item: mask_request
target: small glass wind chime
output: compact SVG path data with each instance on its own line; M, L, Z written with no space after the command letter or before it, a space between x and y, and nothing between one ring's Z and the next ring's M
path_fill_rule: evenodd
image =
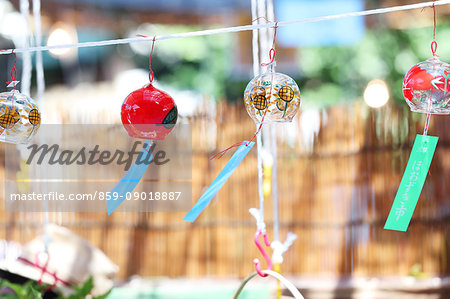
M248 84L244 92L244 100L247 111L251 118L258 124L264 122L291 122L293 118L296 114L300 106L300 91L295 81L285 74L274 72L271 66L268 71L253 78Z
M24 144L29 142L30 140L37 132L41 123L41 115L38 107L35 101L26 95L19 92L16 88L19 81L16 81L17 70L16 69L17 57L13 50L12 53L14 56L14 65L11 71L11 81L7 82L9 88L13 88L11 91L0 93L0 141L15 144Z

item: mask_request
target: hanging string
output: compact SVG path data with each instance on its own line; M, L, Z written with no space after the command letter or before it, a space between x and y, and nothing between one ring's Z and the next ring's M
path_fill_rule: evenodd
M267 63L261 63L261 66L270 66L273 70L273 66L275 57L275 49L272 47L269 52L269 57L270 61ZM277 24L276 26L273 28L276 28ZM276 36L276 32L275 30L275 34ZM275 39L275 36L274 37Z
M38 104L42 104L45 91L45 81L42 52L36 52L35 59L36 78L37 96L36 100ZM47 200L42 202L43 216L43 251L47 256L48 258L44 268L46 268L50 259L49 248L51 240L49 232L49 215L48 208L49 204ZM34 37L36 45L41 46L42 42L42 31L41 8L41 0L32 0L33 7L34 29ZM47 193L48 183L38 184L37 188L41 188L40 192L44 194ZM41 169L34 169L34 175L40 176ZM38 137L40 142L45 143L44 137L41 135ZM55 279L54 285L48 288L53 288L56 284L57 280ZM24 83L22 80L22 90ZM42 272L41 278L44 273ZM23 71L25 73L25 67ZM31 69L30 71L30 77L31 75Z
M267 24L247 25L204 30L190 32L156 36L156 38L132 38L108 40L59 45L24 48L16 49L16 53L46 51L54 49L80 48L113 45L134 43L141 42L148 42L154 40L162 40L200 36L246 31L273 27L275 23L271 23ZM450 4L450 0L441 0L437 1L432 1L407 5L361 11L317 17L278 22L278 26L286 26L296 24L301 24L317 22L343 18L383 14L393 12L417 9L431 6L434 4L436 6ZM12 49L8 49L0 52L0 54L12 54Z
M264 170L263 149L262 134L258 134L262 130L262 126L270 104L272 92L272 84L271 84L268 102L261 119L260 124L256 124L256 130L250 142L256 138L257 150L258 191L259 201L259 209L249 209L250 213L257 219L257 230L255 236L259 236L262 232L266 246L270 246L265 226L264 217L264 205L265 197L263 188ZM275 56L275 43L276 31L279 24L275 23L274 30L274 34L272 42L272 46L269 52L270 63L260 63L257 69L258 73L253 74L256 76L260 75L261 67L271 65L272 75L271 82L273 82L273 68ZM255 243L266 261L268 270L272 270L272 262L255 237ZM264 5L268 2L261 0L257 2L260 15L267 14L269 9ZM267 40L268 36L265 34L261 34L259 40L264 51L267 49ZM260 276L265 277L269 275L261 272L261 266L258 259L254 259L253 263L255 264L257 272ZM263 18L269 24L269 20L263 16L257 19ZM259 50L259 44L257 44L258 48Z
M265 240L266 246L271 246L267 236L266 227L264 220L264 203L263 180L262 138L261 134L253 135L253 136L250 142L254 140L257 135L256 145L257 147L257 164L258 186L259 209L252 208L249 211L256 220L256 224L257 228L255 236L263 233ZM256 41L253 45L253 54L254 76L259 76L261 72L260 43L264 47L266 35L259 31ZM251 16L255 19L252 22L252 23L262 18L267 22L269 21L263 16L255 18L255 16L266 14L268 9L263 5L267 3L262 0L258 0L253 2L252 3L252 12L253 10L257 13ZM256 245L266 261L268 269L272 269L271 261L264 249L259 244L255 238L254 240ZM253 262L255 265L258 274L263 277L267 276L267 274L262 273L260 263L258 259L254 259ZM256 123L256 131L259 131L260 129Z
M16 88L17 81L16 83L17 71L16 67L17 61L17 57L16 53L13 48L11 53L14 54L14 64L10 72L11 80L12 81L5 82L11 85L13 89L13 93L15 92Z
M280 241L279 232L279 207L278 186L278 182L277 175L278 171L277 162L277 141L276 128L273 124L271 127L271 147L273 158L274 156L272 167L272 189L273 211L273 241Z
M239 143L236 143L227 148L220 152L214 155L209 159L212 160L216 158L220 159L220 158L224 156L226 152L235 147L241 146L242 142L237 142ZM249 145L247 144L246 144L247 146Z
M436 33L436 9L435 4L434 2L432 6L433 10L433 40L431 44L431 49L433 57L437 57L436 51L437 49L437 43L435 39ZM428 132L431 115L429 112L431 109L433 93L433 88L431 88L430 98L429 100L428 107L428 111L425 122L423 135L426 136ZM434 71L434 63L433 65L433 73Z
M38 104L42 102L44 98L45 86L45 80L43 62L43 57L41 52L37 52L35 57L36 73L37 96L37 100ZM35 37L35 41L36 45L41 46L42 42L42 31L41 8L41 0L33 0L33 13L34 19Z
M271 125L270 140L270 146L274 160L272 166L272 185L273 215L273 234L274 232L273 240L276 242L270 245L279 243L279 228L278 201L277 178L277 157L275 127ZM266 66L270 68L271 76L271 82L273 82L273 78L274 68L276 66L275 57L276 53L275 46L278 23L276 21L274 28L274 33L272 45L271 49L269 51L269 63L263 63L260 65L264 67ZM281 282L277 279L276 298L280 299L282 295ZM273 265L275 272L280 273L281 271L280 263L272 259ZM272 95L272 84L270 90L270 95ZM272 10L268 10L269 13ZM272 11L273 13L273 6Z
M253 67L253 75L256 76L259 74L259 64L260 66L259 57L259 42L258 44L259 36L259 30L255 29L253 29L252 34L252 47ZM251 7L252 21L252 25L258 20L257 15L258 15L257 10L257 0L251 0Z
M32 74L32 62L31 53L24 53L21 57L22 72L20 82L21 80L21 87L20 89L21 93L30 96L30 90ZM21 15L24 22L23 30L24 41L23 46L30 47L30 15L29 11L30 9L30 5L29 0L19 0L19 10ZM39 46L41 44L36 44Z
M435 4L434 2L432 6L433 10L433 20L434 24L433 29L433 40L431 44L431 49L433 56L437 56L436 54L437 46L437 42L435 41L436 29L436 9Z
M10 72L11 77L11 81L6 82L8 83L11 83L15 81L16 81L17 71L16 67L17 61L17 56L15 51L13 50L12 49L12 54L14 54L14 63L13 67Z
M259 210L261 218L261 222L264 223L264 200L263 181L264 169L263 169L262 148L262 138L261 134L258 134L256 143L257 147L257 163L258 185L259 206Z
M151 51L149 57L149 79L150 83L153 83L154 78L154 74L152 70L152 65L151 60L152 62L152 56L156 39L156 37L158 36L154 35L152 40L152 44ZM144 38L148 38L148 36L138 34L137 36L144 37Z
M434 23L433 32L433 36L432 49L433 55L435 54L437 46L437 44L435 40L436 30L436 10L435 3L433 3L433 19ZM433 48L433 42L435 46L433 51Z
M269 51L269 62L267 63L261 63L261 66L266 67L264 66L268 66L270 67L272 72L273 72L275 63L275 56L276 52L275 47L276 37L278 25L278 22L275 22L274 27L274 33L272 45L271 49ZM264 19L268 22L269 22L265 17Z
M14 106L15 102L15 98L14 94L16 90L16 83L17 85L18 81L16 81L17 72L16 68L17 60L17 56L14 50L13 48L11 53L14 54L14 64L10 72L11 80L6 82L9 85L6 87L12 87L13 89L12 91L13 95L9 97L11 99L11 103L13 110L16 110L16 107ZM7 129L2 127L0 130L0 135L4 133L3 132Z
M149 58L149 79L150 83L153 83L154 78L154 74L152 68L151 59L152 61L152 56L154 48L156 38L156 34L153 38L152 42L152 46Z

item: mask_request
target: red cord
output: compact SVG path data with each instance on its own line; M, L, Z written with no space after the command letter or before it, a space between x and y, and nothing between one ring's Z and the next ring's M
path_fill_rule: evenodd
M10 72L11 80L12 81L8 81L5 83L11 83L15 81L16 81L17 72L16 68L17 60L17 56L13 48L11 51L11 54L14 54L14 63L13 67ZM13 85L13 90L15 90L15 82Z
M275 57L275 49L273 48L271 48L269 52L269 58L271 60L267 63L261 63L261 66L267 66L273 64Z
M12 83L13 91L12 89L13 95L15 92L17 83L15 82L16 80L17 72L16 68L17 60L17 56L13 48L11 51L11 54L14 54L14 63L13 67L10 72L11 77L11 81L7 81L6 83ZM15 98L14 94L11 98L12 106L14 109L14 103ZM2 132L3 134L4 128L0 134L1 136Z
M435 40L436 24L436 10L434 2L432 6L433 10L434 20L433 37L433 40Z
M156 35L154 35L152 42L152 46L149 58L149 79L150 83L152 83L154 79L154 74L152 70L151 59L152 61L152 54L153 52L156 39ZM148 36L138 34L137 36L143 37L147 38Z
M49 256L44 266L39 266L38 256L38 252L35 257L36 261L34 262L22 257L18 257L18 261L19 260L29 265L37 268L41 270L41 275L38 281L39 284L42 284L42 279L44 274L48 274L54 278L54 283L50 286L49 286L47 290L52 290L56 285L59 282L66 286L70 286L72 285L68 282L60 278L56 275L56 272L51 273L47 268L49 261Z
M436 10L434 2L432 6L433 7L433 11L434 17L433 16L434 21L433 34L433 40L431 44L431 49L433 56L436 56L437 44L436 40L435 42L436 25Z
M437 46L437 42L435 41L436 25L436 10L434 2L432 6L433 10L433 22L434 20L433 27L433 40L431 44L431 48L432 54L433 56L437 56L436 54ZM429 110L428 111L424 127L424 130L423 135L427 135L429 127L431 113L430 115ZM433 89L431 89L430 101L429 105L429 109L430 109L431 103L431 99L433 95ZM434 71L434 64L433 66L433 73Z
M156 34L153 38L151 52L150 51L149 62L149 79L150 83L152 83L154 79L154 72L153 74L151 63L152 55L154 48L156 38Z
M242 142L240 143L236 143L222 151L212 156L210 159L211 160L215 159L217 156L219 160L226 152L235 147L241 146ZM245 145L248 146L248 145L249 144Z

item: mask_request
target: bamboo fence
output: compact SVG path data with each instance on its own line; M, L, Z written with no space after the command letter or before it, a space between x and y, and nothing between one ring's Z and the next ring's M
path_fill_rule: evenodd
M447 275L450 271L449 213L450 135L448 116L432 116L429 134L440 137L431 168L408 231L404 233L382 230L404 171L415 136L423 130L424 117L393 105L371 110L359 102L321 110L302 112L290 125L277 125L278 155L278 171L281 239L290 230L298 235L298 239L284 257L282 272L297 275L335 275L376 276L407 275L413 266L419 264L428 275ZM252 260L260 255L252 242L256 226L247 209L258 206L256 150L253 149L198 220L193 224L182 221L185 212L113 213L110 217L106 213L49 213L50 221L67 227L104 251L120 268L119 278L124 279L132 275L180 277L243 277L254 270ZM237 142L251 138L255 126L242 105L220 102L213 110L201 110L188 120L192 125L193 154L192 185L193 203L197 200L228 160L232 152L219 159L209 160L211 155ZM43 213L8 213L0 210L0 238L26 243L42 230ZM270 236L272 231L272 202L270 196L266 201L266 220Z

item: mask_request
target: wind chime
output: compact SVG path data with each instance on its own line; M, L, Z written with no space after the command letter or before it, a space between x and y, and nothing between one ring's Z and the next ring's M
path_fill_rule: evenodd
M26 95L19 92L16 88L19 81L16 81L17 69L16 71L17 55L13 51L14 57L14 65L11 71L11 81L7 82L9 88L13 88L11 91L0 93L0 141L15 144L27 144L33 136L37 133L41 123L41 115L38 107L35 101Z
M431 44L432 57L413 66L407 73L404 78L403 85L403 95L412 112L426 113L426 118L424 128L423 135L417 134L405 171L388 217L384 228L392 230L403 231L407 230L426 179L439 137L427 135L429 127L430 118L432 114L450 114L450 108L449 104L450 96L450 64L441 61L436 53L437 47L437 43L435 39L436 27L436 10L433 4L434 23L433 32L433 40Z
M261 153L262 143L261 135L264 124L291 122L299 109L301 100L299 87L294 80L288 76L274 71L275 61L275 42L277 25L275 21L272 47L269 52L270 61L260 65L267 68L266 72L255 76L248 84L244 92L244 101L247 112L256 124L256 130L251 139L231 146L213 157L222 157L224 153L234 147L239 147L229 161L209 187L183 219L187 221L194 222L231 175L252 148L256 139L258 146L258 187L260 199L260 209L253 208L248 211L256 218L257 228L254 238L254 242L267 264L267 268L263 270L259 259L254 259L256 273L249 276L237 291L233 298L237 298L245 285L249 280L257 275L262 277L273 276L284 284L296 298L303 298L296 288L278 273L272 270L272 259L276 266L276 270L279 271L279 265L284 261L282 256L292 244L297 237L294 233L289 233L284 244L279 241L270 242L266 230L264 219L264 212L263 169ZM273 248L273 257L269 257L259 239L262 235L265 246ZM277 298L281 296L280 284L277 293Z
M121 117L122 123L129 136L133 138L145 139L140 155L136 159L138 160L151 162L152 158L151 148L155 140L164 140L167 135L173 130L178 118L178 111L175 102L171 96L165 92L158 89L153 86L154 76L151 65L151 60L154 48L156 36L153 39L152 47L149 58L149 83L143 87L132 92L126 97L122 105L121 112ZM107 200L107 206L109 216L126 198L127 193L133 191L147 170L149 163L134 163L129 170L113 188L110 192L119 194L118 200Z
M295 81L287 75L280 73L273 72L273 63L267 72L254 77L248 84L244 92L244 100L247 111L251 118L258 124L274 122L291 122L300 107L300 91ZM275 54L273 54L272 64L274 61ZM275 53L273 47L270 53Z
M154 76L151 65L151 61L156 38L156 35L153 39L152 46L149 58L149 83L143 87L130 93L125 99L122 105L121 112L121 118L123 125L130 137L135 138L158 140L163 140L173 129L178 117L178 111L175 102L171 96L153 86Z

